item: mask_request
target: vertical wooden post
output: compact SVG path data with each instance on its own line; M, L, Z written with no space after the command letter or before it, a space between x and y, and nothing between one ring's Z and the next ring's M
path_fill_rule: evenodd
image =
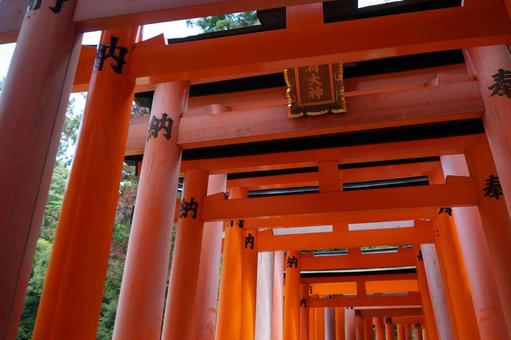
M344 340L346 339L345 334L345 308L343 307L338 307L336 308L335 309L335 325L336 323L335 332L335 340Z
M356 336L356 340L364 340L364 322L362 317L360 313L360 311L356 310L355 312Z
M315 315L315 308L309 308L309 340L316 340L316 333L315 329L316 325Z
M237 339L241 337L242 313L242 289L244 232L242 219L234 221L228 221L225 232L221 280L220 287L219 306L216 337L219 340ZM247 197L247 188L231 188L229 199L238 199Z
M397 340L405 340L406 338L406 333L405 326L404 324L398 323L397 326Z
M273 285L274 265L274 252L259 252L258 258L257 291L256 319L255 336L255 340L267 340L271 339L272 321Z
M185 173L183 195L179 210L179 218L176 230L176 236L166 304L162 340L172 340L176 339L191 340L192 336L197 284L198 280L204 222L202 216L203 200L207 193L208 173L201 170L190 170Z
M385 320L385 340L394 340L394 326L390 317L386 317Z
M373 338L373 325L372 318L368 317L364 317L363 319L364 327L364 339L367 340L372 340Z
M379 317L375 317L374 319L373 317L373 322L375 329L375 336L376 340L384 340L385 334L385 328L383 318Z
M324 309L324 316L325 340L335 340L335 308L331 307L327 307L325 308Z
M494 93L494 87L490 89L495 83L494 75L498 73L501 68L504 71L511 71L511 58L508 47L509 46L503 45L485 46L465 50L465 59L470 69L477 77L485 107L483 121L493 157L495 162L496 170L493 170L493 175L498 175L504 192L503 201L507 202L507 209L511 212L511 133L509 129L511 125L511 111L510 98L506 97L502 92Z
M25 298L25 294L32 266L35 249L45 205L69 96L81 47L81 37L72 21L76 0L68 0L56 14L49 7L54 5L48 0L43 1L39 9L28 9L21 26L12 60L0 98L0 196L0 269L1 277L0 283L0 339L13 340L16 336Z
M452 324L446 305L446 299L438 261L436 254L435 246L432 244L422 244L421 247L420 257L422 260L418 262L423 262L425 271L433 309L434 313L438 335L440 339L453 339Z
M457 237L459 241L467 274L480 333L482 339L493 339L506 338L508 334L499 298L495 275L492 266L480 216L477 207L459 207L451 209L454 217ZM469 176L468 170L464 155L452 155L448 156L441 156L441 161L444 175Z
M273 289L272 319L272 340L282 340L283 332L283 283L284 265L285 257L283 251L275 251L274 254L274 266Z
M300 313L299 309L300 303L300 274L299 253L296 251L288 251L286 257L285 268L284 297L284 340L298 340L300 333Z
M356 314L354 309L352 308L346 308L345 311L345 336L346 340L356 340Z
M216 326L220 270L223 224L220 220L219 222L205 222L204 224L198 282L197 287L196 306L194 318L193 334L192 339L214 340ZM226 186L226 174L213 174L209 176L208 185L208 195L216 194L221 192L225 192Z
M114 329L113 339L160 339L164 304L174 213L181 156L181 151L176 142L180 116L186 105L187 90L188 86L186 83L157 84L155 92L150 120L168 120L170 131L166 136L164 131L156 132L156 136L149 134L146 142L132 225L130 235Z
M315 318L315 325L314 329L315 331L315 340L323 340L325 339L324 314L324 308L314 308ZM287 340L287 337L283 339Z
M253 340L255 333L256 301L257 275L257 260L258 254L256 246L257 238L257 230L252 229L250 230L245 230L243 237L243 250L242 254L243 258L242 271L242 312L241 339Z
M111 242L126 141L133 97L134 81L128 78L128 68L130 64L131 49L137 37L137 28L105 31L101 39L102 44L116 46L126 50L116 50L112 47L112 54L119 56L123 52L127 65L113 59L106 59L102 69L98 59L93 73L76 151L57 229L32 339L95 339Z
M423 340L422 332L422 328L421 324L416 324L418 325L415 325L416 336L415 337L416 340Z
M421 297L422 305L426 326L431 335L432 333L431 339L438 340L438 334L435 314L432 302L432 296L428 284L422 253L420 249L420 245L413 245L416 252L416 257L417 279L419 290Z
M479 195L479 205L478 207L489 252L494 271L504 317L509 334L511 334L511 272L509 269L509 259L511 255L511 220L505 202L500 194L499 188L501 189L495 179L496 171L490 151L486 144L482 144L471 147L466 151L466 158L469 171L475 182ZM511 193L503 193L509 196Z
M308 340L309 334L309 308L307 304L307 300L309 295L308 288L310 287L306 284L302 283L300 286L300 340Z

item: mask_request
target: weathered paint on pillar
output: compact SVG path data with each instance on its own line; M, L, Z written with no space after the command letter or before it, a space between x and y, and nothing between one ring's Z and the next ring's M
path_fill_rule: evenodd
M352 308L346 308L345 311L345 336L346 340L356 340L356 314L354 309Z
M160 339L168 271L174 214L181 157L181 150L176 143L180 117L186 106L188 84L184 83L157 84L155 91L150 121L158 120L170 127L168 135L163 130L153 135L149 129L144 150L144 159L142 166L124 270L114 330L113 339Z
M221 254L221 249L223 230L223 222L205 222L204 226L201 250L201 254L196 296L193 332L192 339L214 340L215 334L217 315L217 306L219 285ZM226 174L214 174L209 176L208 185L208 195L216 194L221 192L225 192L226 184Z
M307 304L307 300L309 296L309 285L304 283L300 284L300 340L309 340L309 308Z
M375 317L374 319L373 317L373 322L375 330L375 336L376 340L384 340L385 334L385 328L383 318L379 317Z
M241 334L242 316L242 293L243 257L244 241L245 239L242 219L234 221L229 221L225 230L225 235L223 249L223 257L219 301L218 319L217 324L216 339L221 340L235 339L240 338ZM235 187L230 190L229 199L237 199L247 197L247 189Z
M242 314L241 337L242 339L253 340L255 335L256 300L257 278L257 262L258 254L256 246L257 238L257 230L254 229L244 230L243 250L242 279Z
M288 251L286 255L285 269L284 294L284 339L287 340L299 340L300 336L300 272L299 253L295 251Z
M434 312L438 336L441 340L454 339L452 329L452 325L446 304L446 298L435 248L434 244L422 244L420 256L424 266L433 309Z
M385 325L385 340L394 340L394 326L390 317L388 317L384 319Z
M495 85L496 83L494 76L498 74L500 70L511 72L511 58L508 46L504 45L495 45L491 46L485 46L469 49L464 51L466 62L471 72L477 76L478 81L485 106L485 110L483 116L483 122L497 171L493 175L498 175L503 189L506 194L503 199L507 204L508 211L511 211L511 133L509 128L511 125L511 98L506 97L502 91L496 91Z
M63 201L62 209L57 229L35 325L33 339L95 339L113 230L120 181L134 89L134 81L127 78L132 47L137 37L137 28L105 31L100 42L105 45L116 45L119 50L112 51L117 57L124 53L124 61L107 58L101 68L101 58L98 57L90 83L88 96L70 176Z
M363 319L364 327L364 339L367 340L372 340L373 338L373 325L372 318L368 317L364 317Z
M273 286L274 264L274 252L259 252L258 257L258 265L257 269L258 273L257 282L257 295L256 316L255 339L258 340L266 340L271 339L272 321Z
M190 170L185 173L183 195L179 210L179 218L176 230L176 235L165 312L162 340L191 340L193 331L193 320L195 308L196 292L198 279L204 222L202 218L203 200L207 193L208 179L208 173L201 170Z
M406 340L406 332L405 325L403 324L397 324L397 340Z
M284 281L283 277L284 269L284 263L285 257L283 251L275 251L274 254L274 266L273 289L272 319L272 340L282 340L283 332L283 289Z
M338 340L344 340L346 339L345 334L345 308L343 307L339 307L335 308L335 326L336 324L335 331L335 339Z
M488 247L486 242L480 215L477 207L459 207L451 209L454 217L457 234L459 240L468 278L481 339L503 339L508 336L505 322L500 302L492 264L489 255ZM441 161L444 175L469 176L468 170L464 155L451 155L449 156L441 156Z
M23 21L7 77L0 98L0 153L2 157L0 164L0 262L0 338L8 340L15 339L22 310L45 205L65 114L81 46L81 37L72 21L73 12L76 1L69 0L56 12L48 8L54 6L54 1L47 0L42 2L40 9L28 10Z
M315 331L315 340L324 340L325 338L324 317L325 317L324 312L324 308L314 308L315 318L315 325L314 329ZM284 340L287 340L287 338L284 338Z
M472 178L474 179L479 196L479 204L478 208L483 226L483 229L495 275L498 290L502 308L508 331L511 334L511 272L509 269L509 260L511 257L511 220L505 202L500 194L499 186L495 177L490 177L497 175L491 154L487 145L481 144L473 147L466 150L466 158L469 171Z
M324 310L324 318L325 336L325 340L335 340L335 308L331 307L325 307Z
M420 245L414 245L414 249L416 253L416 258L417 280L419 288L419 292L421 296L422 305L426 326L432 335L431 339L438 340L438 333L436 323L436 318L432 302L432 296L429 288L421 250L420 249Z

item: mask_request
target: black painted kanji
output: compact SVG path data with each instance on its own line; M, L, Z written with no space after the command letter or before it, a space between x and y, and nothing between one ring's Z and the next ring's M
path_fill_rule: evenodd
M167 113L163 113L159 120L156 116L152 116L147 135L147 139L148 141L151 137L158 138L159 131L163 130L163 135L167 140L171 140L171 135L173 124L173 120L169 117L168 117Z
M391 317L386 317L385 319L385 323L388 324L392 324L392 320Z
M303 308L307 307L307 299L305 298L301 298L300 301L300 307L305 307Z
M238 220L237 223L237 225L241 230L244 226L244 220Z
M226 225L226 227L231 228L232 228L234 223L233 220L227 220Z
M49 7L52 12L56 14L60 13L61 10L64 2L68 1L66 0L57 0L54 6L50 7Z
M438 213L439 215L443 213L445 213L450 216L452 216L452 208L440 208Z
M227 200L229 197L229 193L227 192L223 192L224 199Z
M493 175L490 175L486 181L486 185L483 190L484 192L484 196L487 197L494 198L498 200L500 196L504 195L503 194L503 191L498 177Z
M119 38L112 35L110 38L110 45L108 45L101 43L98 47L94 66L95 70L102 71L104 63L106 59L111 58L117 63L115 64L111 64L112 69L118 74L122 74L123 66L126 64L125 57L128 52L128 48L124 47L117 46Z
M191 216L193 219L197 219L198 201L197 203L193 197L192 197L189 202L185 199L183 198L181 202L179 212L179 217L182 218L186 218L188 217L188 213L191 212Z
M417 256L417 260L422 262L423 261L423 257L422 252L420 249L419 252Z
M250 245L250 249L254 250L254 243L255 239L253 235L250 232L245 238L245 249L247 249Z
M287 258L287 267L292 268L294 266L296 269L298 265L298 258L296 256L292 256Z
M494 79L494 84L488 87L489 90L492 90L490 96L498 95L499 96L506 96L507 98L511 98L511 71L500 68L496 74L492 75L493 81Z

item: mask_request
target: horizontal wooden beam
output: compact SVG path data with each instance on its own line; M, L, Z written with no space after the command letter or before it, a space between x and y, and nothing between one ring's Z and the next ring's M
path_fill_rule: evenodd
M490 3L377 17L311 26L305 26L245 35L174 44L167 46L134 49L129 75L134 78L145 78L152 82L160 82L185 79L206 81L215 80L220 76L236 77L261 72L276 72L288 67L337 62L351 62L445 50L467 48L476 46L505 43L511 39L511 23L502 2L490 1ZM296 48L304 45L308 48Z
M393 324L408 324L410 325L423 324L425 323L424 316L420 315L405 315L401 316L396 316L391 318Z
M324 256L301 256L299 262L301 270L335 270L352 269L375 268L395 267L414 266L416 262L416 258L412 249L404 249L397 252L390 253L362 254L332 255Z
M183 160L181 166L182 171L193 169L201 169L215 173L229 173L253 171L263 171L277 169L316 166L318 162L336 160L341 163L354 163L416 158L465 153L465 149L476 144L487 143L486 136L482 134L439 138L433 138L413 141L395 142L317 149L313 151L276 152L269 154L187 160Z
M408 316L422 316L423 312L421 307L405 307L399 308L393 307L391 308L358 308L356 309L362 317L387 317Z
M382 293L386 294L391 293L416 292L418 291L417 282L416 280L393 280L391 281L369 281L365 282L365 287L367 294L378 294ZM317 294L321 296L328 295L350 295L357 294L357 283L347 282L338 282L334 283L329 283L311 284L312 290L311 295ZM364 282L360 283L364 285Z
M411 280L417 280L417 273L390 273L388 274L366 274L342 276L326 276L304 277L301 278L301 282L309 284L320 283L328 283L351 282L381 281Z
M207 197L204 201L203 217L205 221L212 221L234 219L256 218L260 219L263 226L265 218L277 216L310 215L316 215L346 212L412 208L430 208L468 206L478 205L478 196L473 181L468 181L464 183L450 183L439 185L378 189L373 189L338 192L292 195L224 200L214 199Z
M393 209L378 211L368 211L346 212L319 215L285 216L278 216L264 219L252 218L248 218L244 220L244 225L248 228L269 227L267 228L296 227L318 225L330 225L338 223L342 224L353 223L361 223L391 221L410 220L425 218L432 218L438 216L438 209L434 208L417 208L413 209Z
M258 233L257 246L258 251L295 250L297 251L304 250L335 249L336 248L353 248L373 246L384 246L429 243L434 241L433 229L427 228L401 228L399 229L389 229L340 232L318 233L291 235L273 235L271 230L263 231ZM362 256L369 256L371 255L360 255Z
M298 121L288 118L288 109L286 104L277 106L241 111L232 111L213 114L184 117L180 120L178 144L185 148L191 148L272 140L276 139L295 138L325 134L331 134L407 125L414 125L445 121L478 118L482 116L484 106L480 97L479 86L475 80L441 86L379 94L355 96L347 99L348 113L322 116ZM241 128L239 122L251 122Z
M343 169L339 170L339 182L344 183L370 181L411 177L428 175L427 174L439 169L440 165L440 161L423 162L404 164L384 165L367 167ZM308 172L303 173L267 176L230 179L227 182L227 187L245 187L250 190L259 189L268 189L319 185L318 176L318 172Z
M309 298L307 305L311 308L334 307L347 307L370 306L386 306L390 305L395 306L400 306L421 305L421 299L419 293L410 293L406 295L388 295L356 297L345 297L323 298Z

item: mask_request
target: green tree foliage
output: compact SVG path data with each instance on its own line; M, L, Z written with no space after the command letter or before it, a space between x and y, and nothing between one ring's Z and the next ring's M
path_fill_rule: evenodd
M259 24L259 21L257 17L256 11L248 11L250 12L245 12L211 16L195 19L187 20L187 25L191 27L199 27L204 33L219 31L251 26Z

